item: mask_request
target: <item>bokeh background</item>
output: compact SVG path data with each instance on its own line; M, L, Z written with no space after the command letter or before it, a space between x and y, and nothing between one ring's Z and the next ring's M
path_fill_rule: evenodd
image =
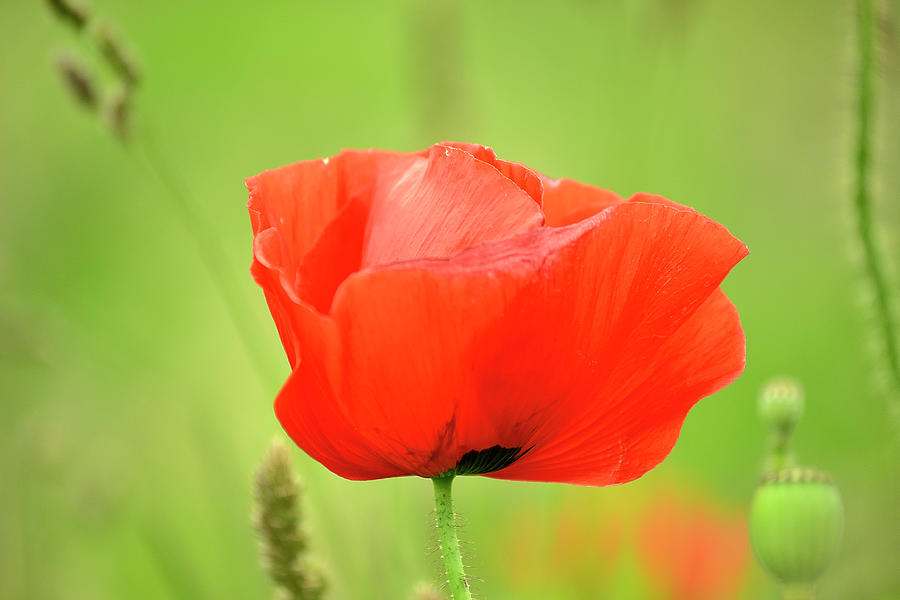
M282 436L270 405L289 369L261 294L249 278L250 234L243 178L264 169L357 146L413 150L444 139L480 142L552 176L572 177L626 194L648 190L691 205L728 226L753 252L731 273L724 287L740 310L748 339L747 371L734 385L696 405L669 460L634 484L601 489L465 478L455 485L467 555L481 598L776 598L776 589L751 559L742 528L762 459L766 436L754 409L761 384L773 375L793 375L807 387L807 411L794 439L800 460L834 473L847 504L843 550L820 587L820 598L900 599L899 422L893 420L855 240L850 193L855 91L855 2L832 0L647 0L303 2L164 1L143 3L91 0L92 12L112 22L142 66L143 80L134 105L135 147L146 149L181 196L161 184L134 149L125 151L96 118L73 103L54 70L52 56L65 49L82 58L108 89L113 85L85 36L76 36L37 1L0 0L0 599L270 598L273 589L260 569L250 520L252 471L272 438ZM344 481L295 449L313 555L327 568L333 600L408 598L416 581L435 579L440 569L430 522L431 484L416 477L364 483ZM900 61L895 25L900 2L883 3L876 131L877 225L885 257L895 267L900 216ZM680 584L665 556L698 555L699 584Z

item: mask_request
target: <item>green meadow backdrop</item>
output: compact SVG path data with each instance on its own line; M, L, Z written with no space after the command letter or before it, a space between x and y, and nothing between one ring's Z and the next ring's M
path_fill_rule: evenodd
M289 369L260 290L248 275L251 237L243 178L272 167L357 146L412 150L446 139L484 143L549 175L572 177L629 195L640 190L663 194L721 221L752 250L724 284L742 316L748 342L747 371L735 384L696 405L669 460L632 485L597 489L463 477L454 487L478 597L492 599L677 598L642 554L641 531L659 503L703 507L737 521L745 517L762 461L766 435L755 414L759 389L773 375L792 375L807 388L806 414L794 438L799 459L835 474L845 500L846 528L842 551L820 586L821 599L900 599L899 421L884 368L870 295L861 270L850 195L855 92L855 2L832 0L563 0L556 2L489 0L124 2L91 0L91 12L111 22L140 65L143 78L133 104L134 144L123 150L99 119L72 101L55 70L54 56L67 51L81 58L107 93L115 84L86 35L77 35L37 0L0 0L0 501L0 599L271 598L274 589L260 569L250 521L252 472L273 437L283 437L271 404ZM415 477L362 483L342 480L292 447L314 556L328 573L332 600L408 599L416 582L438 579L430 482ZM882 3L876 124L876 232L895 285L900 217L900 1ZM745 553L730 598L777 598L776 588ZM163 172L164 182L147 168L146 156Z

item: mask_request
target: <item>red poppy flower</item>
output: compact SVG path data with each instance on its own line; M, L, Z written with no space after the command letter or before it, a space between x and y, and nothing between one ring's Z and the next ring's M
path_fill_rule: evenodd
M484 146L444 143L416 153L346 150L331 158L302 162L265 172L247 180L254 237L252 274L263 289L293 371L274 402L277 416L292 439L315 459L342 477L361 480L407 475L434 476L450 471L503 478L605 485L632 480L658 464L673 447L687 412L696 401L733 381L744 368L744 339L736 310L718 287L727 273L748 251L720 224L659 196L637 194L626 201L607 191L570 180L550 180L523 165L502 160Z

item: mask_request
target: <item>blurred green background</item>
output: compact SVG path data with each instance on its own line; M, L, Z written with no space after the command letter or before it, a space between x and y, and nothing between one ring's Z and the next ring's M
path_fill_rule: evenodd
M0 0L0 202L0 599L269 598L273 588L259 568L250 517L252 471L273 436L283 436L270 406L289 370L262 296L248 275L251 239L243 178L268 168L357 146L415 150L444 139L480 142L549 175L575 178L620 192L651 191L690 205L728 226L752 251L724 284L742 315L748 341L747 371L733 386L697 404L670 459L639 481L615 488L596 489L463 478L455 486L468 559L481 598L675 598L641 553L640 531L660 499L675 497L742 519L762 461L765 434L754 412L758 390L771 375L792 374L807 388L807 411L794 440L800 459L835 474L845 498L846 530L843 550L820 586L820 598L900 599L900 549L898 433L877 363L877 340L857 259L849 194L854 94L854 1L676 0L297 2L123 2L92 0L92 11L114 23L145 73L135 106L136 142L150 146L186 194L188 211L86 111L72 103L53 68L53 53L67 48L98 69L89 39L75 35L37 1ZM328 568L332 599L406 599L417 580L434 580L440 570L430 520L431 484L415 477L363 483L341 480L295 449L314 554ZM881 32L877 133L878 225L888 258L896 259L900 214L900 53L888 18ZM747 556L733 598L776 598L776 589ZM580 549L577 560L559 566L560 545ZM225 295L250 335L242 338L226 306ZM197 248L214 249L215 278ZM578 544L560 530L575 520ZM602 533L604 523L617 523L619 534ZM900 2L882 6L896 18Z

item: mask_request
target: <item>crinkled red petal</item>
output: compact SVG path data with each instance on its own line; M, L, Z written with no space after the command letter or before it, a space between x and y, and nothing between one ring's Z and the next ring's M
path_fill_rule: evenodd
M537 172L523 164L498 158L491 147L476 144L455 142L443 142L440 146L448 146L462 150L470 154L477 159L493 166L502 174L511 180L531 197L541 207L544 194L543 183L543 177Z
M544 220L539 205L529 193L540 194L540 179L532 170L499 160L487 161L489 149L482 148L479 158L453 145L438 145L419 153L347 150L330 159L303 162L272 170L248 179L251 216L255 235L254 258L262 266L278 274L271 279L282 288L271 293L313 306L323 313L328 313L334 293L347 276L360 269L421 258L446 257L484 241L497 240L540 226ZM287 317L278 314L275 321L285 321ZM280 312L279 302L269 307Z
M554 179L544 178L543 183L543 211L545 215L547 225L555 227L571 225L591 216L611 206L619 204L625 201L614 192L570 179Z
M361 261L363 268L422 258L444 258L482 242L503 239L544 224L540 208L524 190L489 163L477 159L467 152L451 146L437 145L430 149L427 157L420 158L396 180L377 186L370 205Z

